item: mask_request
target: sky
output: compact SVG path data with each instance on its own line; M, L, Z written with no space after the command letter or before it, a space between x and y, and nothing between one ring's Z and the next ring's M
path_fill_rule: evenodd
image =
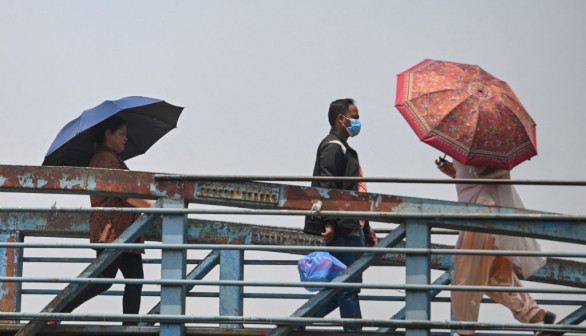
M583 154L585 115L581 103L586 72L581 65L586 58L586 2L576 0L462 1L337 1L84 1L0 1L0 104L1 164L39 166L54 137L66 123L102 101L135 95L159 98L185 108L177 127L143 155L126 161L132 170L188 174L271 175L311 175L317 146L329 130L327 111L331 100L353 97L360 111L363 131L348 143L357 150L367 177L444 178L432 162L442 153L420 142L395 107L396 75L427 58L479 65L511 86L537 124L538 156L516 167L511 174L515 179L583 180L586 158ZM585 215L584 187L548 187L522 186L517 188L527 208L558 213ZM370 184L370 192L450 200L457 199L453 185ZM55 195L24 195L0 193L0 206L90 206L87 197ZM302 219L262 218L231 220L301 227ZM560 251L564 245L543 241L544 248Z

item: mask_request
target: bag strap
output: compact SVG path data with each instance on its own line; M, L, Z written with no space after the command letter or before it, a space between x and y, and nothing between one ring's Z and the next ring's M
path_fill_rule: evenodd
M347 149L345 145L341 142L338 140L332 140L328 142L328 144L332 143L339 144L337 145L341 146L342 150L344 154L345 155L346 155Z

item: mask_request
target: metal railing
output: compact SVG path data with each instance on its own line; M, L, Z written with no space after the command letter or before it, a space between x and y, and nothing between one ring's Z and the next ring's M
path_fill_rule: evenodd
M316 178L261 176L188 176L106 171L98 169L0 166L0 191L49 193L92 194L160 199L154 208L0 208L0 255L6 266L0 276L4 291L0 293L0 319L10 322L29 321L25 324L14 323L17 336L40 334L47 320L77 321L76 332L95 330L84 322L108 322L117 333L143 332L164 335L182 335L190 332L190 328L212 327L218 334L227 329L247 335L255 329L259 334L282 335L290 334L296 326L307 325L311 331L341 330L341 326L364 326L364 333L404 333L410 336L449 333L451 329L471 329L501 335L541 330L550 335L566 333L585 334L586 328L582 323L586 317L586 265L580 260L586 256L586 250L565 250L544 252L459 250L431 243L435 227L445 236L447 230L464 230L533 237L584 246L586 238L586 216L573 216L407 197L338 191L332 192L306 187L262 183L256 181L308 181ZM440 294L455 291L497 291L542 293L571 295L571 299L538 299L539 304L563 307L578 307L553 326L517 323L453 322L431 318L436 305L447 305L450 299ZM196 215L232 217L259 216L304 216L316 215L368 219L389 228L376 248L322 247L317 239L290 228L187 218ZM451 256L458 254L487 255L546 256L549 263L531 277L532 286L513 288L486 286L450 286ZM99 283L128 284L140 283L146 286L160 286L161 290L145 290L142 296L162 299L148 314L59 313L59 309L85 285ZM316 250L364 252L363 257L349 268L346 273L329 283L302 283L297 280L281 281L270 278L272 268L284 266L294 273L297 256ZM25 236L78 237L87 236L89 212L113 212L143 213L118 243L106 244L25 242ZM385 318L342 319L309 317L320 304L342 289L358 287L365 290L360 300L367 303L405 303L404 307ZM146 258L145 265L160 265L161 277L151 275L145 279L105 279L96 277L99 268L130 247L161 251L161 258ZM30 263L90 264L81 276L22 276ZM112 252L99 258L27 257L23 251L58 249L70 250L104 248ZM369 281L360 284L347 282L353 275L363 272L382 272L390 267L405 267L405 279ZM273 308L261 316L245 313L245 303L252 300L288 302L289 311L276 315ZM186 308L190 301L204 298L218 299L218 314L193 314ZM21 312L21 302L30 296L56 296L41 312ZM420 179L362 178L371 182L398 183L455 183L451 180ZM315 200L322 200L325 210L330 202L345 201L345 211L308 211ZM585 181L525 181L503 181L518 184L585 186ZM245 279L245 268L264 266L263 281ZM245 209L192 209L186 207L188 203L220 205ZM23 283L42 285L48 283L67 284L66 289L23 288ZM128 244L142 232L150 240L163 243ZM211 251L203 258L189 259L186 251ZM120 321L141 322L140 327L121 327L110 323ZM267 259L251 260L244 257L249 252L266 255ZM323 287L313 296L302 291L300 287ZM245 288L270 290L270 292L244 292ZM434 282L431 276L431 269L438 270L440 275ZM105 296L121 295L120 290L109 290ZM212 290L191 293L193 286ZM205 279L219 267L215 280ZM269 260L277 252L285 258ZM65 323L59 330L67 332L69 325ZM552 284L557 286L534 286L538 283ZM155 331L150 325L160 323ZM395 294L404 291L405 296Z

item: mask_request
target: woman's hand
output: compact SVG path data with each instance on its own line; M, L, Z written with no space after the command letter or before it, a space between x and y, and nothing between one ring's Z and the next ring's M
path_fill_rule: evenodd
M443 173L448 176L452 178L455 178L455 170L452 162L444 160L435 160L436 167Z

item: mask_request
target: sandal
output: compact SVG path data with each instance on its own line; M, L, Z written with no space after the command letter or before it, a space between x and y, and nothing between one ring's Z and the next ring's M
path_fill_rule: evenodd
M556 319L556 314L552 313L554 312L547 311L544 317L543 322L545 324L554 324Z
M554 324L556 319L556 314L553 314L555 313L549 311L545 311L542 322L544 324ZM536 336L540 336L546 331L538 331L534 332L534 334Z

